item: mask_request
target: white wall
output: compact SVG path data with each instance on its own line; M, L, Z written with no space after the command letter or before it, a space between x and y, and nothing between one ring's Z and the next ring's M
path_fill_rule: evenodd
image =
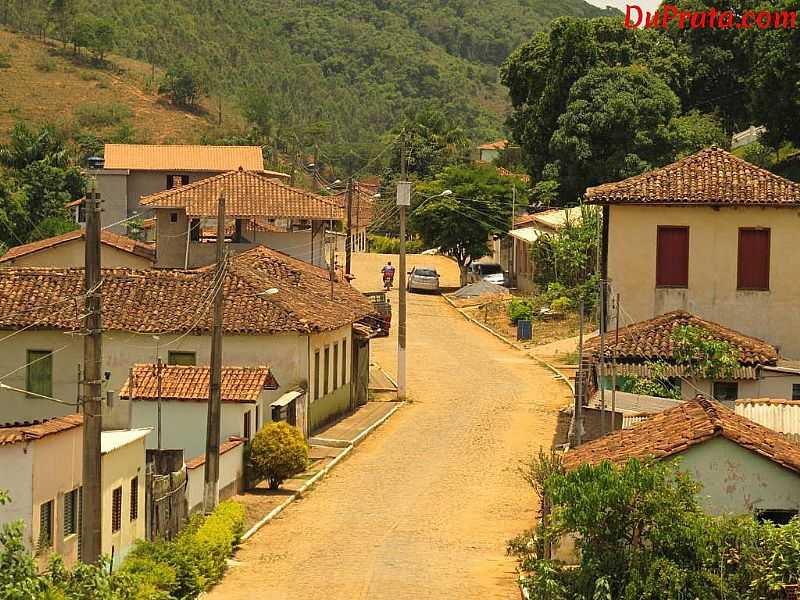
M243 477L243 457L244 445L242 444L220 455L219 468L219 488L221 492ZM205 464L193 469L187 469L188 482L186 492L187 503L190 512L202 507L204 490Z
M146 483L144 439L140 439L102 455L102 535L101 550L103 554L114 555L114 567L116 568L128 553L136 540L145 538L145 489ZM121 529L112 533L112 502L113 490L118 487L122 487ZM138 476L138 516L136 520L130 520L131 498L131 480Z
M308 377L307 350L307 337L296 332L271 335L225 335L223 342L223 366L246 366L269 365L282 390L286 391L298 386L305 387ZM27 330L15 336L0 355L0 372L7 373L26 363L26 349L59 351L53 355L53 393L56 398L75 403L77 396L77 366L82 363L83 339L80 335L70 335L57 331L43 331ZM103 370L111 373L110 380L103 385L103 394L107 390L118 391L128 376L129 368L135 363L153 363L156 358L156 343L151 336L114 331L103 331ZM0 389L0 422L40 418L75 413L75 408L41 399L29 398L18 392ZM210 361L210 336L204 335L161 334L159 344L159 355L166 362L169 350L190 351L197 352L197 365L208 365ZM24 389L26 384L26 369L21 369L3 381L10 386Z
M308 381L309 383L308 394L312 402L315 397L315 391L319 386L319 397L324 396L324 351L326 347L330 348L329 355L329 370L331 382L329 393L333 391L333 366L334 356L333 345L338 343L339 347L338 356L338 385L336 389L350 382L352 350L352 329L349 325L334 331L317 333L311 336L310 344ZM319 381L314 381L315 351L320 352L320 360ZM346 362L344 368L344 375L342 371L342 340L347 340Z
M207 402L162 401L162 449L183 449L186 462L205 453L207 424ZM220 425L220 438L223 442L232 436L242 437L244 433L244 412L251 411L252 434L256 431L254 420L256 404L224 402L222 406ZM132 428L151 427L155 428L146 438L147 449L157 448L157 402L148 400L133 402Z
M32 480L33 464L33 446L29 444L18 443L7 445L0 445L0 489L8 492L11 502L0 506L0 524L10 523L21 519L26 523L24 538L27 547L30 548L32 518L33 514Z

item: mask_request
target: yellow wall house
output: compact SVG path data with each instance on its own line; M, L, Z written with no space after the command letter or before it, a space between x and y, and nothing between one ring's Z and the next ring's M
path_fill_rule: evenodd
M35 422L0 425L0 462L2 469L0 488L8 492L12 502L0 507L0 524L22 520L25 526L24 539L27 548L36 554L42 567L46 566L49 555L54 552L60 554L68 566L75 564L79 557L80 495L82 480L82 416L73 414ZM135 540L145 538L145 453L144 440L150 429L106 431L101 433L102 473L102 553L113 557L116 565L126 555Z
M796 250L800 211L800 185L746 162L715 146L665 167L615 183L587 189L585 202L604 206L604 269L613 293L621 294L621 306L626 325L675 310L683 310L769 342L785 357L800 357L800 280L797 276L800 254Z
M598 464L604 461L620 464L632 458L643 459L651 457L661 460L679 459L679 469L692 475L703 486L698 499L709 514L750 514L767 518L777 523L785 523L800 510L800 447L788 441L783 435L738 415L721 404L699 395L693 399L653 416L629 429L622 429L577 447L564 455L564 468L573 469L583 464Z
M85 261L85 233L82 228L64 234L11 248L0 258L0 268L23 267L41 267L74 268L84 267ZM107 268L147 269L152 267L156 256L154 245L141 242L104 230L101 234L101 264Z
M626 379L632 376L647 377L652 376L652 363L662 363L669 382L684 399L689 399L700 393L726 403L732 408L736 399L765 397L792 398L800 391L800 370L780 359L775 348L762 340L748 336L724 326L682 311L675 311L611 331L606 340L603 359L604 388L610 391L613 359L616 355L617 388L623 390ZM731 372L717 378L698 377L691 365L677 364L675 360L673 334L681 327L689 327L703 331L709 338L729 344L737 352L738 364ZM593 363L599 381L601 359L599 336L586 341L585 350ZM605 396L607 405L611 397L607 390Z
M136 216L149 216L140 204L141 197L195 182L222 173L240 168L263 171L264 164L261 147L255 146L165 145L105 144L104 157L100 165L86 172L96 180L96 190L103 202L103 226L110 226L113 231L123 234L126 230L125 218ZM286 174L264 170L273 177L288 178ZM78 212L78 221L82 223L82 214Z
M121 388L134 364L154 363L158 355L167 364L209 365L213 296L220 287L224 290L223 365L268 365L282 388L266 391L265 403L281 402L281 395L303 389L296 422L307 435L356 405L351 394L354 342L354 323L374 317L372 302L345 282L331 281L328 271L262 246L228 259L222 279L217 279L215 267L187 271L114 269L103 272L103 391L114 393ZM78 389L78 365L82 362L81 310L83 306L83 270L79 269L0 269L0 331L17 332L0 357L0 372L9 373L0 392L0 422L54 416L69 411L69 407L40 397L53 397L67 403L76 401ZM197 434L205 435L205 424Z

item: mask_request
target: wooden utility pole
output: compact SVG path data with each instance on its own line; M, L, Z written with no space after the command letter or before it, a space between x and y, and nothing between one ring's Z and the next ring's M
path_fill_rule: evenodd
M101 479L101 442L102 420L101 389L102 341L101 294L100 290L101 266L100 237L101 233L100 200L93 180L85 201L86 226L85 237L85 282L84 286L86 315L84 328L83 407L83 454L81 508L81 558L85 563L94 564L98 562L101 552L102 510Z
M410 203L410 189L407 189L408 198L402 198L399 192L397 200L399 211L399 262L398 267L400 276L398 286L399 298L398 351L398 390L397 397L402 400L406 398L406 313L406 213L407 203ZM404 186L411 186L407 183L405 137L403 134L401 138L400 183Z
M330 240L329 261L330 290L331 300L335 299L334 298L335 267L336 256L335 251L337 242L335 233L331 232L331 235L326 235L325 239Z
M353 178L349 177L347 184L346 196L347 206L347 218L346 233L345 248L346 254L345 271L347 275L351 274L352 235L353 183Z
M217 221L216 260L216 272L213 280L214 284L213 319L209 392L204 487L204 511L208 514L216 507L218 500L219 462L221 403L222 340L224 311L225 243L225 195L223 191L219 196Z

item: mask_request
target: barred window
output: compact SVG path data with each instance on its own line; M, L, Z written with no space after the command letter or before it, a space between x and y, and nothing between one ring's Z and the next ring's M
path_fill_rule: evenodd
M132 479L130 485L130 520L133 521L138 518L138 476Z
M78 516L79 508L78 489L76 488L66 493L64 497L64 516L63 523L64 537L69 536L77 533L78 529Z
M121 528L122 491L122 487L116 487L112 493L112 533L120 530Z
M38 545L40 548L44 548L52 546L53 540L53 500L50 500L40 505L40 522L39 541Z

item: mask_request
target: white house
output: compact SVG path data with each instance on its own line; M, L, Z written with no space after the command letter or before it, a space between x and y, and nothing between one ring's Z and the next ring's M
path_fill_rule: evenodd
M0 507L0 523L23 520L25 545L39 557L42 567L46 564L48 555L54 552L60 554L68 566L75 564L79 556L80 498L82 479L82 416L74 414L40 421L0 425L0 488L8 492L12 502ZM115 565L124 558L135 540L145 538L145 453L144 440L150 429L103 431L101 437L102 500L101 553L114 557Z
M161 367L160 397L158 365L148 364L133 367L120 392L120 400L131 400L132 424L137 427L149 427L153 429L147 440L147 448L158 448L158 431L161 427L161 449L183 449L187 460L205 453L206 444L206 430L209 392L210 368L206 366L167 365ZM223 440L233 437L249 440L263 424L271 419L270 403L279 396L278 385L267 366L255 367L226 367L222 368L220 436ZM161 407L161 421L159 424L159 396Z
M213 298L217 289L224 290L223 365L268 365L283 393L307 389L297 423L307 435L356 405L357 397L351 391L352 375L369 376L358 368L367 354L353 323L374 318L373 304L347 283L332 281L328 271L262 246L228 259L221 281L212 267L190 271L110 269L103 272L103 393L119 391L134 364L152 363L160 356L169 364L209 364ZM22 269L0 269L0 330L14 337L0 356L0 372L6 374L0 394L0 421L38 419L68 413L78 399L78 365L82 363L83 269ZM61 400L61 405L40 396Z

